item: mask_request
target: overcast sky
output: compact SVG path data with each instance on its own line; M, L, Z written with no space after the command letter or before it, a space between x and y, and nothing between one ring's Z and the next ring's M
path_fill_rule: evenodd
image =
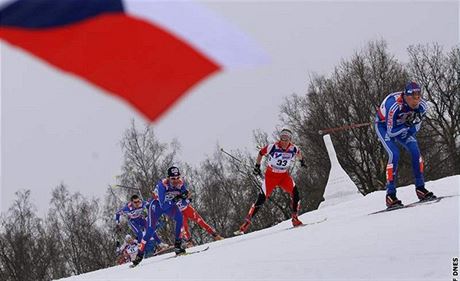
M278 126L279 107L285 98L294 93L305 94L309 75L315 73L328 75L341 60L349 58L372 40L386 39L390 52L403 63L408 61L406 49L411 44L436 42L449 49L459 42L459 5L457 1L437 2L331 2L240 1L236 2L202 2L207 7L223 17L254 39L270 58L270 64L248 69L226 71L212 76L195 87L153 126L161 142L169 142L176 137L182 145L181 160L196 166L215 150L217 142L226 149L246 148L257 153L252 140L252 131L257 128L270 133ZM140 128L145 122L142 116L122 101L102 93L99 89L74 76L63 73L19 49L1 41L1 210L5 211L11 204L17 189L31 189L33 198L42 216L48 206L51 190L63 181L71 191L79 191L85 195L102 197L108 184L116 183L114 177L120 173L122 157L119 141L133 118Z

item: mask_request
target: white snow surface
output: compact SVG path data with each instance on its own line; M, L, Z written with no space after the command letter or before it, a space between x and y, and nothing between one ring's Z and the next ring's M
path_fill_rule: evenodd
M130 268L127 264L67 278L63 280L201 280L358 280L453 280L453 258L459 256L459 198L460 176L453 176L426 183L426 187L438 196L446 196L440 202L378 214L368 214L385 208L384 197L386 191L378 191L357 199L303 214L300 218L305 224L327 219L323 222L289 230L291 222L285 221L270 228L215 242L209 244L210 250L201 253L169 259L172 253L146 259L137 268ZM413 185L398 188L398 198L407 204L417 200ZM187 250L201 249L207 245L201 245Z

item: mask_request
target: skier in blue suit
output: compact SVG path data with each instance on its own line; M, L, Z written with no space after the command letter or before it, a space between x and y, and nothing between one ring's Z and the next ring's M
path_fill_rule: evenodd
M397 92L389 94L383 101L379 108L377 113L375 126L376 132L380 141L383 145L389 157L386 169L387 186L386 204L388 208L403 206L402 202L396 197L396 182L398 169L399 153L398 143L410 153L413 173L415 178L416 194L421 201L434 199L436 196L425 188L424 177L423 175L424 163L417 143L416 134L420 129L422 120L426 113L428 107L426 102L422 97L421 92L421 88L416 82L409 82L406 86L404 91Z
M158 194L158 199L153 200L150 204L147 220L147 230L139 246L138 254L136 258L133 262L134 267L141 262L144 256L144 250L145 244L150 238L153 232L154 227L157 223L160 217L165 214L175 220L176 223L175 228L175 241L174 250L176 255L185 254L185 249L182 244L181 235L181 230L183 223L183 216L176 202L187 198L188 192L182 182L179 169L173 165L167 170L168 177L159 181L156 187Z
M140 199L138 195L132 195L129 202L124 206L116 212L115 217L116 226L117 230L121 230L120 221L121 216L124 215L128 218L128 224L130 228L136 235L139 244L142 239L143 235L143 231L146 225L145 214L145 210L148 203Z
M138 195L134 194L131 197L129 202L115 213L115 219L117 232L121 230L120 221L122 214L128 218L128 224L131 230L135 233L138 243L141 243L142 239L144 235L144 231L147 227L147 221L145 217L150 203L142 200ZM153 237L154 241L150 241L147 243L146 252L152 251L155 247L160 248L168 246L163 243L157 235L155 231L151 231L153 232L149 237Z

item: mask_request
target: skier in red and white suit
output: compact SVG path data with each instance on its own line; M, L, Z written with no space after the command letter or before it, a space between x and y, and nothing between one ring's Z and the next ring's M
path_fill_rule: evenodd
M221 240L224 238L218 234L212 227L208 225L196 210L189 203L185 206L178 206L181 210L183 217L183 221L182 236L183 240L185 240L188 245L189 246L193 245L191 241L191 236L189 228L188 221L189 219L195 222L196 223L207 232L211 235L213 236L214 240Z
M249 226L252 218L264 203L266 199L270 196L273 190L278 186L287 192L291 194L292 222L293 226L298 226L302 224L298 217L299 202L300 198L298 190L292 177L289 170L291 165L297 157L299 159L302 167L306 167L306 165L299 148L291 142L292 138L292 132L288 129L283 129L280 133L278 142L263 147L259 152L254 169L254 175L262 176L260 165L261 161L264 156L268 156L268 164L265 173L265 177L262 184L262 189L256 201L251 207L245 219L239 230L235 232L236 235L245 233Z

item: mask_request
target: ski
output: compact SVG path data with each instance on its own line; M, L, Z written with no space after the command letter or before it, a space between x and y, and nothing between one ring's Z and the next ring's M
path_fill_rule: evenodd
M206 247L202 249L191 251L186 252L178 255L170 256L172 257L168 257L165 259L171 259L183 256L186 256L194 254L203 252L208 250L209 248L209 246Z
M170 245L172 246L169 246L158 251L157 251L151 255L147 257L155 257L163 254L170 253L173 251L174 251L174 246Z
M394 211L398 210L403 209L424 205L427 205L436 203L440 201L444 198L449 197L453 197L451 196L441 196L428 200L419 201L413 202L408 204L385 209L370 213L369 215L377 214L382 213Z
M171 256L159 260L166 260L175 258L183 256L186 256L194 254L203 252L208 250L209 248L209 246L206 247L202 249L186 252L182 254ZM128 267L132 268L136 268L135 267L139 266L139 264L136 265L132 264Z
M327 217L326 217L322 219L317 221L306 223L304 223L300 225L296 226L292 226L288 228L285 229L287 230L292 229L301 228L305 226L307 226L321 223L326 221L327 219Z

